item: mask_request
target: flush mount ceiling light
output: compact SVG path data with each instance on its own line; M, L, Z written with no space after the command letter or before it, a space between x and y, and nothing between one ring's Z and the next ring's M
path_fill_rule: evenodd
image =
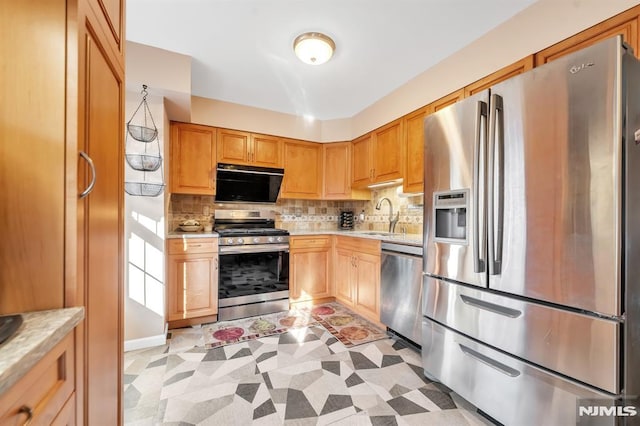
M328 61L332 56L335 49L335 43L331 38L321 33L313 32L309 32L300 35L295 39L293 45L296 56L302 61L308 64L315 65L319 65Z

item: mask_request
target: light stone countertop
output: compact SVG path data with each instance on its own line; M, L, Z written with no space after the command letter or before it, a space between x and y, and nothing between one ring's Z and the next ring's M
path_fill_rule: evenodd
M71 331L84 317L84 307L73 307L60 309L22 313L23 322L19 329L11 338L0 345L0 395L6 391L18 381Z
M390 242L421 247L423 240L422 234L413 234L391 233L380 231L360 231L356 230L350 231L326 230L311 231L303 230L296 230L294 231L290 231L290 236L321 235L333 235L348 236L358 238L365 238L379 240L383 242Z
M392 242L402 244L417 246L422 246L422 234L413 234L391 233L380 231L358 231L320 230L316 231L306 230L294 230L289 231L291 236L320 235L337 235L380 240L384 242ZM171 231L166 235L166 239L192 238L212 238L219 237L219 234L215 232L193 232Z
M202 231L194 232L186 232L178 230L174 231L170 231L165 238L170 239L193 238L216 238L220 235L216 232L206 232Z

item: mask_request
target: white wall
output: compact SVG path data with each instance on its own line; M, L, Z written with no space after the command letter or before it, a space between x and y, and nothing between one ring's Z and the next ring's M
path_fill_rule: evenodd
M640 3L636 0L540 0L477 40L416 77L354 116L345 119L307 122L301 117L209 99L192 97L191 113L193 122L215 126L241 129L320 142L326 142L350 140L421 107L517 61L526 56L543 49Z
M155 197L148 197L125 195L125 284L124 288L125 324L125 350L129 350L158 345L165 343L165 263L164 246L165 224L165 193ZM169 136L163 98L149 96L147 100L155 123L158 128L158 138L163 159L162 170L166 173L168 166L165 148L168 144ZM133 181L162 182L161 170L144 174L134 170L125 163L125 182ZM126 151L141 153L157 154L158 146L156 142L145 143L139 142L127 135ZM126 95L125 110L125 119L129 120L142 99L140 93L128 91ZM153 94L153 88L148 89Z

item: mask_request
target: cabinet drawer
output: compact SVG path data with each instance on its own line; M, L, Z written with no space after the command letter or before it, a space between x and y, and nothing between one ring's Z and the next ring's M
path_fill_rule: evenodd
M171 254L198 253L209 253L218 251L218 238L184 238L182 239L172 239L168 240L168 253Z
M73 331L68 336L55 347L21 379L0 398L0 424L24 424L27 420L30 412L32 416L31 425L54 424L54 422L72 394L74 389L74 344Z
M367 253L374 255L381 255L381 241L372 239L364 238L350 237L340 236L336 236L336 246L350 250Z
M318 235L314 236L302 236L290 237L290 248L293 249L316 248L329 248L331 244L330 236L324 235Z

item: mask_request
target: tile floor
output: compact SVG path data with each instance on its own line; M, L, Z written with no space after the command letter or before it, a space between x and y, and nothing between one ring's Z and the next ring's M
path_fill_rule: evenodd
M474 407L440 385L431 382L422 375L420 354L402 341L387 338L348 349L321 326L310 326L282 334L211 349L204 349L201 329L197 328L173 330L168 345L125 353L124 419L126 425L326 425L486 425L491 424L476 413Z

